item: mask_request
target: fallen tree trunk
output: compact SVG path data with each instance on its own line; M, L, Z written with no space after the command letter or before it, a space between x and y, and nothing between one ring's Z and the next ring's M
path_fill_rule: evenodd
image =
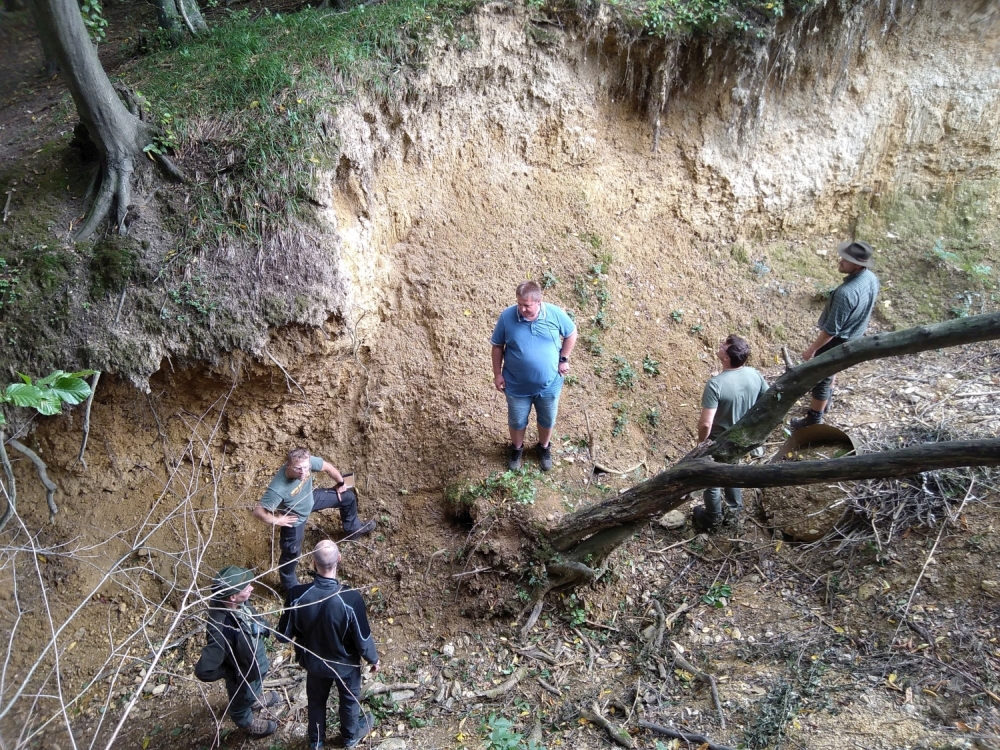
M587 510L588 523L586 527L560 526L561 534L552 534L551 541L557 551L566 551L585 539L579 535L594 529L602 531L615 526L644 522L682 504L691 492L711 487L767 487L794 486L862 479L877 479L906 476L928 471L955 467L1000 465L1000 438L925 444L887 452L825 460L778 463L757 466L720 464L707 457L687 459L617 497ZM566 562L557 567L564 577ZM586 554L592 556L596 550L590 548ZM580 559L575 553L572 559Z
M961 441L912 447L898 451L826 461L764 466L730 466L742 456L762 444L797 400L819 381L860 362L1000 338L1000 312L852 340L786 372L738 423L722 434L716 442L706 442L665 471L610 500L567 516L547 537L553 549L562 554L555 563L557 587L573 586L589 577L585 570L577 580L567 576L566 561L596 565L649 519L681 505L691 492L710 487L759 487L801 485L833 481L905 476L931 470L961 466L1000 466L1000 440Z

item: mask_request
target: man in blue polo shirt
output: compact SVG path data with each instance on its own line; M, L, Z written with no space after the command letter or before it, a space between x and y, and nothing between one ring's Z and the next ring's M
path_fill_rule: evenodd
M520 469L522 461L523 442L531 408L535 407L538 433L538 453L542 470L547 471L552 468L550 440L556 419L563 378L569 371L569 359L577 339L576 325L560 307L542 302L542 289L535 281L525 281L516 288L517 304L506 308L500 315L491 338L491 354L495 388L505 394L508 406L508 425L511 442L508 465L511 470Z

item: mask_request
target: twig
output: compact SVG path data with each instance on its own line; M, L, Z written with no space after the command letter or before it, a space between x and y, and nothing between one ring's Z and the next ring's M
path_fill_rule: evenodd
M588 672L592 669L593 665L596 660L597 652L587 637L577 628L573 626L572 630L588 648L588 657L589 655L587 666Z
M119 322L120 317L126 297L128 289L127 285L122 291L113 325L117 326Z
M4 431L0 428L0 462L3 466L7 482L6 488L0 483L0 490L5 496L7 503L7 507L0 521L0 530L1 532L13 515L16 509L16 485L12 467L5 447L6 441L6 437Z
M262 349L267 356L283 373L286 379L286 387L289 393L292 393L289 383L294 384L306 400L309 401L303 388L299 384L288 372L285 368L266 348Z
M709 750L736 750L730 746L723 745L715 743L708 739L705 735L683 732L640 719L638 723L639 726L648 730L692 744L696 746L703 745Z
M54 520L54 516L58 513L58 508L54 501L54 495L58 488L56 484L47 476L47 467L43 460L33 451L15 439L12 438L7 441L9 445L23 454L34 464L41 482L46 487L46 499L50 512L50 522Z
M554 696L561 698L562 696L560 690L543 679L541 677L537 677L537 682L548 692Z
M3 223L6 223L8 218L8 213L13 191L14 190L7 190L7 197L4 208L3 213Z
M438 556L443 554L447 552L447 548L443 548L432 553L429 559L427 568L425 572L425 582L428 582L431 569L434 559Z
M642 462L626 470L618 470L608 466L594 462L594 470L605 473L610 474L626 475L642 467L645 462L645 458Z
M453 578L461 578L472 575L492 570L492 567L483 567L469 571L458 573L451 576Z
M634 743L631 736L622 728L617 727L612 724L602 715L596 702L592 702L589 710L585 709L581 710L580 715L585 719L603 728L614 743L630 749L634 747Z
M719 719L721 729L725 731L726 727L725 718L719 697L716 682L714 676L699 669L679 655L675 654L674 659L675 664L679 666L684 670L692 674L699 679L709 684L713 700Z
M589 414L586 410L584 411L587 428L588 440L588 450L591 462L596 462L597 449L593 435L589 418Z

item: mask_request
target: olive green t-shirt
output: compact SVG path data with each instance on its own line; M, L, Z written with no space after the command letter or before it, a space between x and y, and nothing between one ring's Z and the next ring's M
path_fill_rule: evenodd
M703 392L702 407L717 409L709 437L714 438L740 420L762 394L768 390L768 384L760 373L752 367L744 366L738 368L724 371L709 380Z
M305 523L313 507L313 481L311 472L306 479L301 480L297 478L289 479L285 473L284 464L271 481L260 502L261 506L273 513L279 511L295 514L299 519L295 525L299 526ZM322 471L324 462L322 458L310 455L310 472Z

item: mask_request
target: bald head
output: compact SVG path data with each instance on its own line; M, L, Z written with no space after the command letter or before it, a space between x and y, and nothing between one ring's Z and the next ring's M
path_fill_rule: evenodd
M318 543L314 549L313 553L313 561L317 572L324 577L334 577L341 558L338 546L332 540L323 540Z

